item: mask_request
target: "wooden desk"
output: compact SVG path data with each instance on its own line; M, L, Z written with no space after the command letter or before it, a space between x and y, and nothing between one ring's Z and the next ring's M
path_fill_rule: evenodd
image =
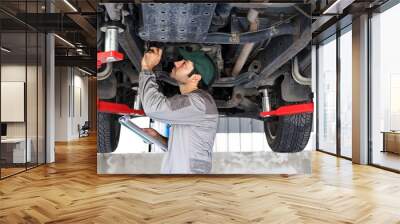
M382 132L383 134L383 152L390 152L398 154L400 154L400 131L391 131L387 132Z

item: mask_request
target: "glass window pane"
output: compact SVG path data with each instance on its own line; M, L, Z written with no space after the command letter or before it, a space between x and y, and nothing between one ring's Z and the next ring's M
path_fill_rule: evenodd
M27 105L27 139L31 153L30 154L30 159L27 164L28 168L33 167L37 165L37 134L38 130L37 121L37 97L38 99L37 92L38 70L37 65L38 61L37 42L38 40L37 33L33 32L30 32L26 34L28 39L27 42L28 46L27 76L26 84L27 88L27 97L26 101Z
M30 162L30 147L26 140L26 120L25 116L26 80L27 69L26 62L26 32L7 32L2 29L1 38L1 48L7 50L1 50L1 101L1 122L3 129L1 144L1 168L2 178L25 170L26 161Z
M350 30L342 34L340 38L340 70L341 68L340 77L340 104L341 138L341 145L340 149L343 156L351 158L352 156L352 37L351 26Z
M8 9L13 16L0 12L0 44L2 48L0 61L1 71L1 105L2 141L0 147L0 156L1 178L8 176L35 166L39 163L44 163L45 159L45 77L45 35L41 33L37 33L35 29L21 22L36 19L35 13L43 12L45 3L45 0L26 1L24 0L4 0L0 2L0 7Z
M398 21L400 21L400 4L397 5L382 13L374 15L371 20L372 30L372 44L371 55L372 59L371 96L371 116L372 123L371 127L372 141L372 163L393 169L400 170L400 112L399 108L400 84L400 66L398 54L400 51L400 46L398 41L400 38L400 30L393 27L398 27ZM387 132L384 136L383 132Z
M45 163L45 61L46 57L45 46L45 35L39 32L38 39L38 61L39 59L38 68L38 80L37 78L38 84L38 144L38 164L42 164Z
M332 153L336 153L336 38L334 35L331 39L319 45L318 52L318 102L318 146L320 150L326 151Z
M30 156L30 162L26 163L28 168L33 167L38 165L39 156L38 151L38 145L39 137L38 139L39 125L38 121L39 111L39 66L40 62L39 51L40 40L38 30L31 29L27 29L27 52L28 56L27 65L27 100L27 140L30 145L29 145L31 153ZM26 12L25 16L27 20L31 20L32 23L36 23L39 21L32 21L38 19L38 17L33 15L40 12L41 5L38 0L33 2L27 2Z

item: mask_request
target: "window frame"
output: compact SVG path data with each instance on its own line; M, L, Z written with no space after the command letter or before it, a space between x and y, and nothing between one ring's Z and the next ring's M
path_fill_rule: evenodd
M340 115L341 107L340 109L341 99L340 95L341 91L340 86L341 78L341 74L340 59L341 61L340 52L340 41L341 36L348 32L352 32L352 24L351 22L343 27L337 28L335 32L323 39L319 40L316 44L316 52L315 50L316 58L316 118L316 151L322 152L348 160L352 160L353 158L342 155L341 144L341 119ZM326 43L332 41L336 41L336 62L335 60L336 66L336 153L329 152L319 147L319 131L320 131L318 126L320 118L319 109L319 91L318 91L320 83L319 63L319 48L322 43Z
M378 164L373 162L373 134L372 125L373 121L372 120L373 116L372 111L372 93L373 95L372 86L372 75L373 77L372 70L372 47L373 43L372 32L372 21L374 13L383 13L388 10L400 3L400 0L389 0L375 9L368 11L368 32L367 36L368 40L368 54L367 52L368 60L368 67L367 71L368 85L368 109L367 113L368 119L368 150L367 154L368 158L367 159L368 165L385 170L397 173L400 173L400 170Z

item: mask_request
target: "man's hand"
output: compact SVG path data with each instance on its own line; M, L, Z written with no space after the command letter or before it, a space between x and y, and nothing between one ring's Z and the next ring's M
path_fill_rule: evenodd
M143 57L141 62L142 70L149 70L151 71L154 67L158 65L161 59L162 53L162 49L154 47L152 47L151 46L150 51L146 52Z
M152 128L142 128L142 130L149 134L151 136L159 140L165 144L167 144L167 138L162 136L163 135L160 135L157 131Z
M160 135L155 129L151 128L143 128L143 132L144 131L151 136L156 138L160 137Z

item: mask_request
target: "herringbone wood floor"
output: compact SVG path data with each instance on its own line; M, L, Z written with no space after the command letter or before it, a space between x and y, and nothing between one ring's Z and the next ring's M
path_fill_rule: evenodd
M315 152L313 162L313 174L305 176L250 176L252 175L175 177L165 176L97 176L96 171L96 146L94 136L83 140L64 144L57 144L56 156L57 160L55 164L40 167L7 179L0 181L0 223L173 223L382 223L400 223L400 175L371 167L354 165L345 160L321 153Z

